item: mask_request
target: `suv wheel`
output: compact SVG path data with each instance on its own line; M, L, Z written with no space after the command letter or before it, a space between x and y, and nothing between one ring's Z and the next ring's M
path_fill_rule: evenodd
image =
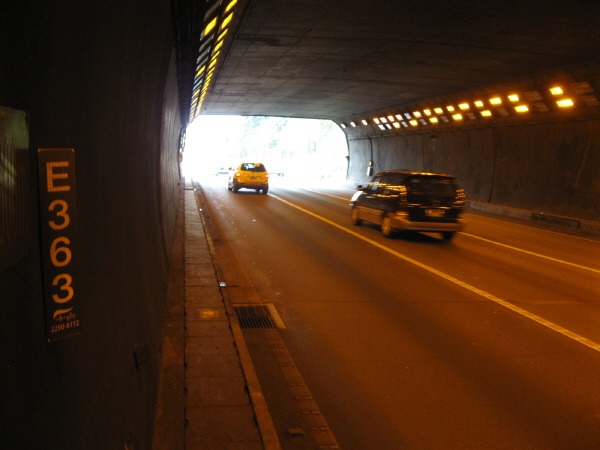
M362 220L360 219L358 210L355 206L351 211L351 221L353 225L359 226L362 224Z
M392 238L393 237L395 233L392 227L391 217L385 216L382 221L381 226L381 231L384 237L388 238Z

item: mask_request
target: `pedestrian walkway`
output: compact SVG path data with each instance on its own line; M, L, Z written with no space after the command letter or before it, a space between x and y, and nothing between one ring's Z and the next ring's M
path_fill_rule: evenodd
M280 450L279 442L246 348L240 327L218 278L218 267L213 259L212 243L204 224L192 183L187 181L183 196L184 212L182 232L183 274L180 305L169 296L161 368L161 373L153 448L157 450L198 450L202 449L221 450Z

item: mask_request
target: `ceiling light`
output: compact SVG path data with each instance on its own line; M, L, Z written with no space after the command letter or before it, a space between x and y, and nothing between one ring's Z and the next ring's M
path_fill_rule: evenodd
M351 122L350 123L350 124L352 127L356 127L356 123L353 121Z
M374 118L373 121L377 124L379 125L380 124L380 120L378 118Z
M388 123L385 125L387 129L392 129L392 126Z
M228 30L226 29L224 30L223 30L221 34L218 36L217 40L219 41L223 40L224 36L226 35Z
M458 121L463 120L463 118L461 114L455 114L452 116L454 120Z
M475 101L474 103L476 107L480 108L484 107L484 103L481 101Z
M413 114L414 117L418 118L422 117L422 114L418 111L414 111Z
M221 46L222 46L224 41L220 40L222 41L220 41L216 44L214 49L213 52L216 52L220 50Z
M228 26L232 19L233 13L230 13L223 21L221 25L221 29L225 29Z
M444 112L442 108L434 108L434 112L437 114L443 114Z
M413 126L417 126L418 124L417 120L412 120L408 122Z
M476 116L471 112L467 112L466 114L468 118L472 120L476 120Z
M387 119L384 117L380 117L380 121L383 123L387 123Z
M515 102L519 101L519 96L515 94L511 94L513 95L509 95L508 98L511 102Z
M410 119L411 117L410 113L404 113L404 115L406 119Z
M563 94L563 91L561 87L552 87L554 88L550 88L550 93L551 91L552 95L559 95Z
M431 114L431 110L427 109L426 109L423 111L425 115L430 116L431 116L432 112Z
M385 130L386 129L384 125L383 124L379 124L378 126L381 130Z
M497 105L502 104L502 100L498 97L490 99L490 103L494 105Z
M393 127L397 129L401 127L399 126L401 126L399 122L393 122Z
M396 114L395 117L399 120L403 120L403 118L401 114Z
M458 105L461 110L466 110L470 109L470 107L468 103L463 103Z
M206 27L204 31L204 34L205 36L209 34L215 27L217 23L217 18L215 17Z
M401 122L404 128L405 127L407 128L409 126L407 122L403 121L404 122Z
M571 107L575 105L571 99L565 99L563 100L557 101L557 105L562 108L567 107Z
M235 5L237 2L237 0L232 0L228 5L225 10L225 13L229 12Z
M392 115L390 115L387 117L390 122L394 122L395 121L395 117Z
M450 120L445 116L440 116L443 122L445 123L449 123Z
M428 120L430 120L430 122L435 124L439 122L438 118L436 117L432 117Z
M528 112L529 110L527 106L525 105L520 105L516 107L515 106L515 110L520 113Z
M368 125L368 121L364 119L362 121L363 126L364 125Z
M447 106L447 108L446 109L450 112L452 112L456 109L452 106Z
M341 126L344 130L346 127L347 126L343 123L341 123Z
M492 114L491 111L487 110L483 110L482 112L481 110L481 115L485 117L489 117L493 115Z

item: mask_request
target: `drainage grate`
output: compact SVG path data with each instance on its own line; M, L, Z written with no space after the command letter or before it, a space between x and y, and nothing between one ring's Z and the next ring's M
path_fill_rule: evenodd
M234 306L234 310L242 329L264 329L277 328L276 322L272 317L267 305L240 305Z

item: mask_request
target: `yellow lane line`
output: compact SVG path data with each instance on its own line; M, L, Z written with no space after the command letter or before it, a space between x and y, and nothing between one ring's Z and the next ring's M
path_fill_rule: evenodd
M512 246L504 244L471 234L469 233L461 232L461 234L467 236L510 249L516 251L524 253L555 262L594 272L600 274L600 270L577 264L554 258L533 252L522 249Z
M274 198L288 205L314 217L337 228L362 240L403 260L419 267L444 279L459 286L509 309L542 325L582 344L596 351L600 352L600 345L594 342L543 318L527 311L495 296L487 292L470 285L438 270L402 254L345 227L275 195L269 194Z

